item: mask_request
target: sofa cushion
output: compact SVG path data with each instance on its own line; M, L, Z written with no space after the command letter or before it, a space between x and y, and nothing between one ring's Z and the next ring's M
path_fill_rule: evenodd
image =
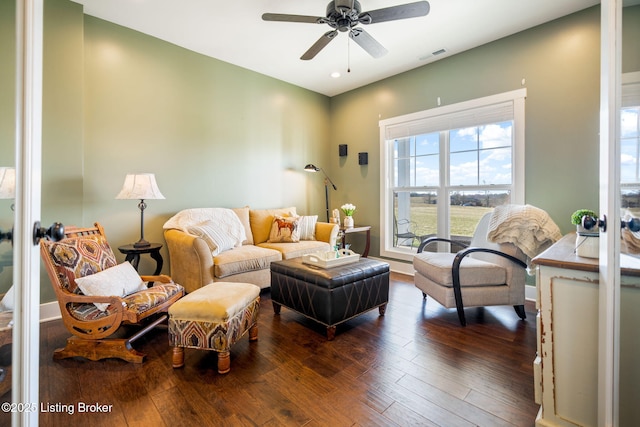
M461 262L460 277L460 282L461 286L471 286L504 285L506 282L506 270L502 266L466 256ZM415 270L432 281L449 287L453 287L452 268L455 253L440 253L424 252L415 255L413 261Z
M270 243L292 243L299 242L300 238L299 231L299 217L284 217L275 215L273 219L269 238L267 242Z
M303 255L309 254L321 251L327 251L331 250L330 246L328 243L321 241L312 241L309 240L305 241L300 241L296 243L272 243L266 242L259 245L262 248L271 249L279 251L282 255L282 259L288 259L300 257Z
M298 226L299 228L300 240L316 240L315 232L316 228L316 225L318 217L316 214L312 216L300 216Z
M276 250L250 245L245 245L222 253L218 255L214 258L214 276L217 278L222 278L236 274L264 269L268 269L272 261L278 261L282 259L281 253Z
M287 207L289 208L269 209L264 209L258 210L250 209L249 214L250 224L252 232L254 244L258 244L266 242L269 238L271 230L272 223L275 216L289 217L293 216L297 216L296 209L295 207Z
M241 243L244 245L253 245L253 237L250 224L249 215L249 210L250 210L249 206L238 208L232 208L238 217L245 230L246 239Z

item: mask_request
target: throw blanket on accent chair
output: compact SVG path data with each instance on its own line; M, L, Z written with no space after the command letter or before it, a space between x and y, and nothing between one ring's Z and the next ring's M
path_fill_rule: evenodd
M512 243L524 252L529 258L533 258L560 239L562 235L557 225L544 210L530 205L502 205L495 208L491 217L487 236L488 240L497 243Z

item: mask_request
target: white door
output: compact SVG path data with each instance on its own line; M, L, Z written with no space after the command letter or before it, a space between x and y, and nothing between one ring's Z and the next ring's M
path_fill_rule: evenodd
M12 416L12 426L37 426L39 406L39 314L40 294L39 271L40 261L38 249L33 237L34 224L40 217L41 140L42 62L43 0L17 0L16 5L16 128L15 158L16 174L15 222L13 237L14 251L13 280L16 298L14 321L12 360L13 375L12 388L12 401L16 406Z
M621 264L625 267L640 268L640 255L626 252L626 245L621 236L621 208L626 211L630 206L626 200L621 200L621 137L627 138L626 129L622 130L621 110L622 106L623 54L628 49L637 51L639 42L635 40L624 40L624 3L638 4L621 0L603 0L601 5L601 78L600 143L600 213L608 218L606 232L601 233L600 246L599 350L598 422L600 426L636 425L640 416L637 404L640 393L640 370L636 369L637 359L640 354L640 336L637 332L638 325L637 304L640 299L640 288L621 277ZM635 112L635 143L627 139L625 144L638 144L638 114ZM632 216L639 217L636 206ZM627 21L627 25L637 25L637 22ZM627 180L624 176L622 180L627 185ZM640 105L636 99L634 106Z

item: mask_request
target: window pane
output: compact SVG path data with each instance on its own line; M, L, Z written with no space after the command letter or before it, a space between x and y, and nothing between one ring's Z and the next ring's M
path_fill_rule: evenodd
M450 158L450 169L449 173L450 179L450 185L454 186L463 185L478 185L478 166L477 151L469 151L471 152L451 153Z
M476 127L453 130L450 133L450 152L457 152L471 150L478 150L478 128Z
M510 184L512 180L511 175L512 164L511 160L511 147L507 148L500 148L480 151L479 183L482 185L495 184Z
M481 149L485 149L501 147L510 147L512 144L512 121L486 125L480 127L479 145Z
M402 191L400 192L394 192L394 225L393 246L399 248L408 248L417 247L422 238L426 236L435 236L437 227L437 192L433 191L423 192L416 192Z
M457 239L471 238L476 227L481 217L486 213L492 211L495 206L511 203L510 191L506 190L504 191L454 191L450 193L450 234L453 239Z
M636 138L640 137L640 107L635 107L631 108L625 108L621 110L621 138Z
M640 154L640 107L635 107L631 108L625 108L621 110L621 183L640 183L640 175L638 159Z
M416 137L416 155L418 156L422 155L437 154L439 153L439 133L432 133L430 134L420 135Z
M439 155L435 155L416 157L416 186L439 186Z

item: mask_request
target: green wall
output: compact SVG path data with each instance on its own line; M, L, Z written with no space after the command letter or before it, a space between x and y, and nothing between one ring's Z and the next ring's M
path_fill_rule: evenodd
M257 208L295 205L301 213L324 215L324 188L321 174L306 175L301 168L309 162L323 167L339 187L330 193L332 209L348 201L358 206L357 221L374 225L372 255L379 254L379 120L434 107L439 96L444 105L524 87L528 90L526 113L526 201L547 210L564 232L570 229L568 217L575 208L597 206L599 63L599 7L590 9L425 66L331 98L213 59L82 13L82 6L67 0L45 0L43 152L43 225L59 220L67 224L88 225L97 220L103 224L114 247L139 239L139 214L136 201L114 200L128 172L153 172L167 200L149 200L145 216L145 238L162 242L162 224L177 211L189 207L250 205ZM637 49L625 47L625 71L639 70ZM357 152L369 152L369 166L358 166ZM53 300L47 279L43 283L42 301ZM338 144L349 144L349 157L338 158ZM11 76L0 75L0 90L11 86ZM151 262L143 257L142 270L152 270ZM8 128L0 120L0 136ZM639 23L636 7L633 24ZM0 0L4 12L6 0Z
M80 171L71 171L82 183L81 211L83 224L101 221L114 248L138 240L140 213L136 201L115 200L127 173L153 172L166 200L148 200L145 215L145 237L150 241L163 242L162 225L171 215L184 208L211 206L233 207L249 205L256 208L295 206L303 214L322 211L321 191L301 169L309 162L324 163L329 139L329 99L322 95L199 54L90 16L84 16L82 31L72 32L72 40L81 33L84 42L82 73L76 86L82 89L84 116L77 123L83 134L82 144L78 147ZM152 271L151 261L143 256L141 269ZM80 11L65 11L75 20ZM56 0L62 10L68 1ZM70 221L61 216L49 218Z

